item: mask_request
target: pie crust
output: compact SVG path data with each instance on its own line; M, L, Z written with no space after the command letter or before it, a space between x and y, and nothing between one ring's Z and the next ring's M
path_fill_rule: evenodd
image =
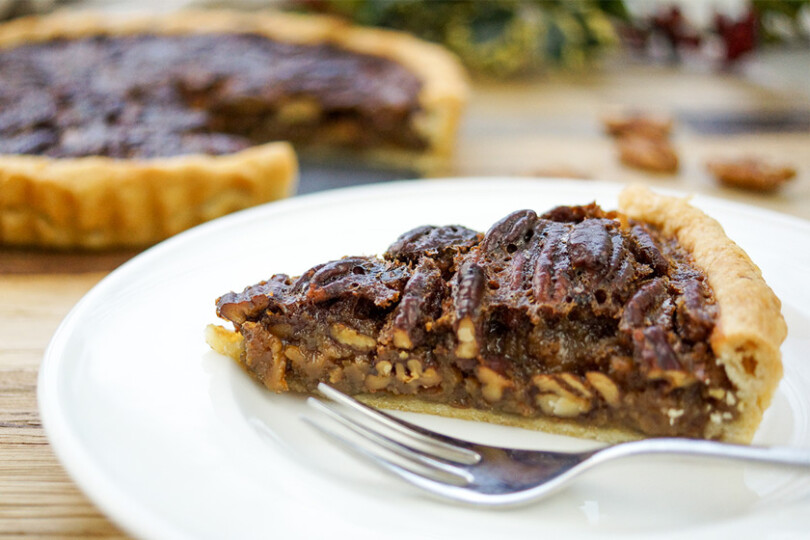
M656 194L643 187L632 186L625 189L620 196L620 211L631 219L654 226L667 238L675 238L691 259L691 264L703 273L709 286L716 315L713 328L703 343L716 360L716 364L733 386L733 391L724 392L720 399L733 413L726 412L711 414L700 437L743 443L750 442L773 395L782 373L779 347L786 336L786 326L780 311L780 302L764 281L758 268L742 250L727 237L719 224L685 200ZM612 442L635 439L645 436L641 432L620 425L588 423L587 417L573 418L563 414L528 417L477 408L461 408L423 399L418 395L393 395L385 393L369 393L357 397L375 407L435 414L471 420L484 421ZM234 359L271 389L282 391L287 389L283 373L272 373L274 369L282 369L295 359L287 354L280 341L270 339L273 361L267 373L258 374L245 365L247 342L239 332L212 325L207 328L206 339L213 349ZM227 302L253 302L260 284L246 290L243 296L231 294ZM349 330L344 336L332 336L338 339L359 340L362 349L366 336ZM574 380L564 379L571 389L581 385ZM669 410L677 419L684 411ZM597 383L590 389L599 391L606 397ZM588 378L588 384L600 381Z
M294 192L297 176L297 160L291 146L284 142L264 144L223 156L197 155L131 160L100 157L50 158L32 155L0 155L0 244L73 248L99 248L147 245L225 213L288 196ZM456 59L439 47L398 32L356 27L330 17L269 12L243 13L224 11L199 11L160 15L119 17L81 12L20 19L0 26L0 49L61 38L74 39L97 35L181 34L198 33L255 33L276 41L300 44L330 44L341 49L387 58L401 65L421 79L422 87L418 96L420 111L413 127L427 143L426 151L413 151L381 147L362 152L365 159L425 170L440 168L450 156L467 89L464 73Z

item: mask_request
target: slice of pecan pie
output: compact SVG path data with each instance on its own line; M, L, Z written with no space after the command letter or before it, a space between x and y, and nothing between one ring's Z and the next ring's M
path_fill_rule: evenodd
M787 333L779 302L747 255L727 237L718 223L683 200L657 195L639 186L624 190L619 211L608 212L595 205L559 207L540 215L531 210L514 211L483 234L458 226L417 228L401 236L381 257L349 257L319 265L296 278L280 274L238 293L228 293L217 300L217 314L234 323L236 332L211 325L207 338L213 348L234 358L255 378L273 391L312 392L320 380L378 406L490 421L612 441L649 436L677 436L745 442L751 440L781 376L780 345Z
M466 90L464 75L457 61L441 48L398 33L350 26L333 18L275 13L244 13L214 11L120 18L83 13L24 19L0 25L0 244L98 247L148 244L224 213L289 195L296 185L296 157L288 143L421 168L442 162L450 153Z

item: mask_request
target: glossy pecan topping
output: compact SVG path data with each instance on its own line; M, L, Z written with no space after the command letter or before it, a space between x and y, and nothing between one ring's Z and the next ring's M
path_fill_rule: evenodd
M732 387L707 344L717 317L712 293L701 272L677 243L652 227L591 205L555 208L541 215L531 210L520 210L502 218L483 235L462 227L421 227L404 234L388 249L384 257L348 257L314 267L294 281L281 275L238 294L223 295L218 304L220 315L248 328L245 333L259 345L247 349L245 363L273 376L270 387L312 390L321 379L349 392L388 392L420 395L456 406L479 406L527 416L543 414L561 417L589 416L595 422L617 422L653 435L698 434L716 412L734 418ZM286 367L268 366L268 354L257 353L268 346ZM263 325L274 338L255 336L255 324Z
M446 284L442 278L440 270L434 261L424 257L415 268L403 291L402 299L392 313L391 322L391 339L396 347L404 349L412 349L422 344L428 331L427 326L441 315L441 303L445 295Z
M479 242L481 234L468 228L456 225L439 227L435 226L420 226L403 234L385 251L384 258L395 261L415 263L423 257L431 257L443 272L449 271L453 265L455 256L468 250Z
M324 137L324 133L340 130L340 144L360 148L381 143L408 149L423 149L427 143L412 127L411 117L420 110L418 96L423 82L400 64L385 58L342 49L332 45L283 43L253 33L196 33L188 35L153 35L147 32L137 35L55 39L0 49L0 154L35 154L53 157L106 156L118 158L146 158L192 154L229 154L260 143L283 139L306 143Z
M359 297L370 301L379 306L387 306L397 301L409 274L406 268L399 266L393 266L381 261L369 258L352 257L330 262L313 268L300 277L293 285L293 293L302 293L307 300L318 303L341 297Z

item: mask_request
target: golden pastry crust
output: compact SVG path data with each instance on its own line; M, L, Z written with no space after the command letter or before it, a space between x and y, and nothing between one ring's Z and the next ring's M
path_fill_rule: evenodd
M0 155L0 244L33 246L99 248L148 245L201 222L226 213L291 195L296 185L297 161L291 147L284 143L271 143L224 156L187 156L141 160L124 160L96 157L53 159L36 156ZM418 98L422 109L413 126L427 142L427 151L417 153L393 148L376 148L364 153L363 158L425 170L440 168L450 155L467 93L466 79L458 61L444 49L401 33L356 27L331 17L265 12L202 11L120 17L91 12L64 12L49 16L24 18L0 25L0 49L60 38L78 38L95 35L218 33L257 33L275 40L301 44L329 43L348 50L389 58L416 74L424 82Z
M53 159L37 156L0 156L0 244L96 249L114 246L144 246L158 241L208 220L261 203L286 197L294 192L297 175L297 161L291 145L283 142L262 145L224 156L197 155L145 160L122 160L100 157Z
M630 186L621 193L619 208L630 217L656 225L667 235L675 236L679 242L692 256L697 267L703 270L713 291L719 308L718 321L710 338L713 351L737 390L739 417L733 422L714 422L718 438L729 441L749 442L754 434L782 376L780 347L787 334L787 327L781 312L781 303L764 280L759 269L739 246L729 239L719 223L683 199L658 195L642 186Z
M710 345L737 390L734 395L727 394L727 399L734 399L740 414L733 421L720 417L712 419L705 436L731 442L749 443L773 395L782 373L779 348L786 335L786 326L780 311L780 302L764 281L759 270L745 253L727 237L719 223L682 199L657 195L642 187L633 186L625 189L620 196L620 209L630 217L660 227L666 235L675 236L679 242L692 256L697 267L705 272L719 308L718 322L710 338ZM585 437L612 443L641 438L640 433L621 427L599 427L564 418L544 417L527 418L498 412L459 408L421 400L416 396L395 396L380 394L365 394L357 398L375 407L439 415L468 420L482 421L579 437ZM234 359L241 364L244 356L241 334L212 324L206 330L206 340L213 349ZM279 350L278 362L283 366L285 361Z

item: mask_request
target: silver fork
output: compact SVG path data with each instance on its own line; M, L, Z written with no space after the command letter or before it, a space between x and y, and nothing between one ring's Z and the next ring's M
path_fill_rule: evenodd
M746 446L711 441L669 438L648 439L623 443L582 452L532 451L477 444L436 433L367 406L321 382L317 389L331 401L326 402L310 397L307 404L348 428L370 444L357 444L307 415L301 418L336 442L416 486L436 496L458 502L481 506L513 506L537 500L554 492L582 473L600 464L619 458L643 454L671 454L722 458L801 468L810 473L810 449ZM386 451L399 457L393 460L386 456Z

